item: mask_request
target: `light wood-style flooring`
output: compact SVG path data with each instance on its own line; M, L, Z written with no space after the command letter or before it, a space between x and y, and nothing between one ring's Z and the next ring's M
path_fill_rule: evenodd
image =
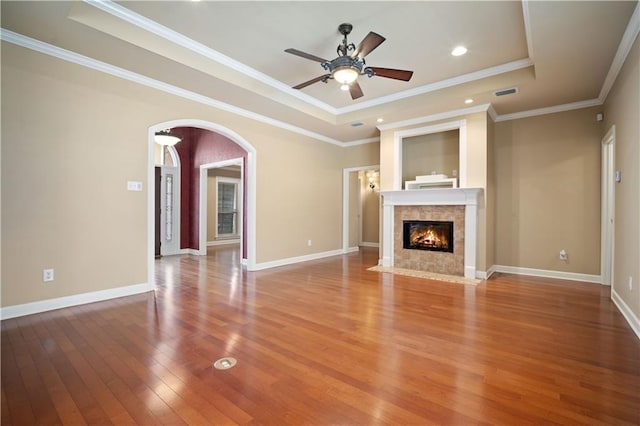
M237 248L213 248L208 257L184 256L166 257L156 261L157 288L155 292L2 321L1 425L159 424L180 425L270 424L274 425L473 424L534 425L551 424L640 424L640 341L610 300L610 289L599 285L500 274L476 286L458 284L366 271L377 262L377 249L258 272L246 272L239 267ZM224 356L236 357L238 365L226 371L214 370L211 363Z

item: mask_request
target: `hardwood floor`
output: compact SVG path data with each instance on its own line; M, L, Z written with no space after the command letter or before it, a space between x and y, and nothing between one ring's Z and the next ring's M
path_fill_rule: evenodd
M500 275L476 287L366 271L377 262L377 250L367 249L358 253L252 273L239 269L237 249L215 248L208 257L178 256L157 260L157 292L2 321L2 360L1 420L3 425L76 424L320 424L640 424L640 342L610 300L609 288L592 284ZM212 362L224 356L236 357L238 365L226 371L212 369Z

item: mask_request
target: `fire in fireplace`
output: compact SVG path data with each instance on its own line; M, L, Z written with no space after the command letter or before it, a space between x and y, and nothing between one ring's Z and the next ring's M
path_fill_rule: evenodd
M408 249L448 252L453 253L453 222L443 221L403 221L403 248Z

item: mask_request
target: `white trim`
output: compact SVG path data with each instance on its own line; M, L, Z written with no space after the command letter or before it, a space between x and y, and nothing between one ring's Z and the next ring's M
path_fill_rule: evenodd
M370 138L358 140L343 143L341 146L345 147L349 147L361 145L378 142L380 141L380 137L373 137L371 138Z
M226 245L239 244L242 240L238 238L233 238L231 239L222 239L211 241L207 241L206 245L207 247L216 246Z
M496 272L495 269L495 265L493 265L486 271L476 271L476 279L487 280Z
M379 248L380 246L380 244L376 242L363 242L362 241L361 246L366 247L370 247Z
M464 246L464 278L476 278L478 214L478 205L482 204L483 188L456 188L452 189L434 188L433 189L413 190L381 191L383 199L383 226L382 237L383 267L394 267L394 237L396 233L394 217L395 206L451 205L465 205Z
M600 106L604 103L598 99L592 99L588 100L553 106L503 115L498 115L494 121L498 122L511 120L525 118L543 115L580 109L596 106Z
M0 40L8 42L25 48L126 80L195 102L260 122L317 140L341 147L346 147L377 142L379 138L371 138L345 142L265 116L174 86L94 59L2 28L0 32ZM599 98L532 110L524 111L502 115L497 115L489 103L475 107L450 111L377 126L378 130L385 130L445 119L467 114L484 111L488 111L494 122L505 121L602 105L609 89L603 85ZM627 28L633 28L637 25L638 6ZM366 108L365 102L351 106L360 109ZM627 41L627 32L622 40ZM338 114L349 111L338 110ZM608 85L609 75L604 83ZM634 31L637 37L637 27ZM626 60L626 55L622 61Z
M120 78L173 95L234 114L324 142L343 147L343 142L308 130L243 109L188 90L183 89L103 62L40 41L2 28L0 32L0 40L4 41L79 65Z
M488 114L495 123L498 117L498 116L495 110L491 104L489 104L487 111Z
M353 172L372 170L380 170L380 164L376 165L353 167L343 169L343 188L342 211L342 249L345 254L348 250L349 242L349 200L350 196L349 183L349 174Z
M298 263L314 260L335 256L344 254L344 250L335 250L294 257L265 262L256 264L253 270L255 271Z
M569 280L586 282L600 284L602 283L602 278L600 275L596 275L577 273L558 271L529 268L500 265L494 265L494 272L515 274L557 279Z
M614 281L615 231L615 146L616 130L615 125L612 125L602 140L601 145L601 241L600 246L601 250L600 269L603 284L609 285L613 285Z
M143 293L155 290L155 286L148 283L139 284L126 286L80 294L44 300L23 304L4 307L0 308L0 319L4 320L11 318L40 313L53 310L102 301Z
M532 36L532 29L529 8L529 0L522 0L523 21L524 21L525 34L527 45L528 54L528 58L532 61L534 61L533 47Z
M633 13L630 19L619 45L606 77L603 83L598 99L603 103L604 103L610 91L614 84L617 77L623 66L636 38L640 32L640 3L637 3Z
M200 43L130 10L110 0L82 0L87 4L99 9L144 30L231 69L309 104L317 107L335 116L361 110L418 95L456 86L529 67L534 65L531 58L522 59L473 72L399 92L343 107L336 108L298 90L293 89L287 85L273 78ZM528 46L531 40L527 38Z
M338 112L336 108L313 97L291 87L259 71L213 49L144 16L130 10L110 0L81 0L85 3L139 28L222 65L271 87L335 115Z
M613 302L626 320L637 337L640 338L640 318L637 317L631 309L618 294L612 286L611 294L611 298Z
M466 119L456 121L438 124L430 126L397 131L393 133L394 147L394 166L393 189L397 191L402 190L402 151L403 139L409 137L430 134L452 130L459 130L459 155L458 186L462 188L466 187L467 153L467 142Z
M360 247L358 246L354 247L350 247L344 251L345 254L349 253L358 252L360 249Z

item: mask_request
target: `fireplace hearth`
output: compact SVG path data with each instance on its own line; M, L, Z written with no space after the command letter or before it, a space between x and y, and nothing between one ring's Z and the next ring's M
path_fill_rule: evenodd
M403 249L421 250L453 253L454 249L454 243L453 222L449 221L427 221L417 220L409 221L405 220L403 223Z

